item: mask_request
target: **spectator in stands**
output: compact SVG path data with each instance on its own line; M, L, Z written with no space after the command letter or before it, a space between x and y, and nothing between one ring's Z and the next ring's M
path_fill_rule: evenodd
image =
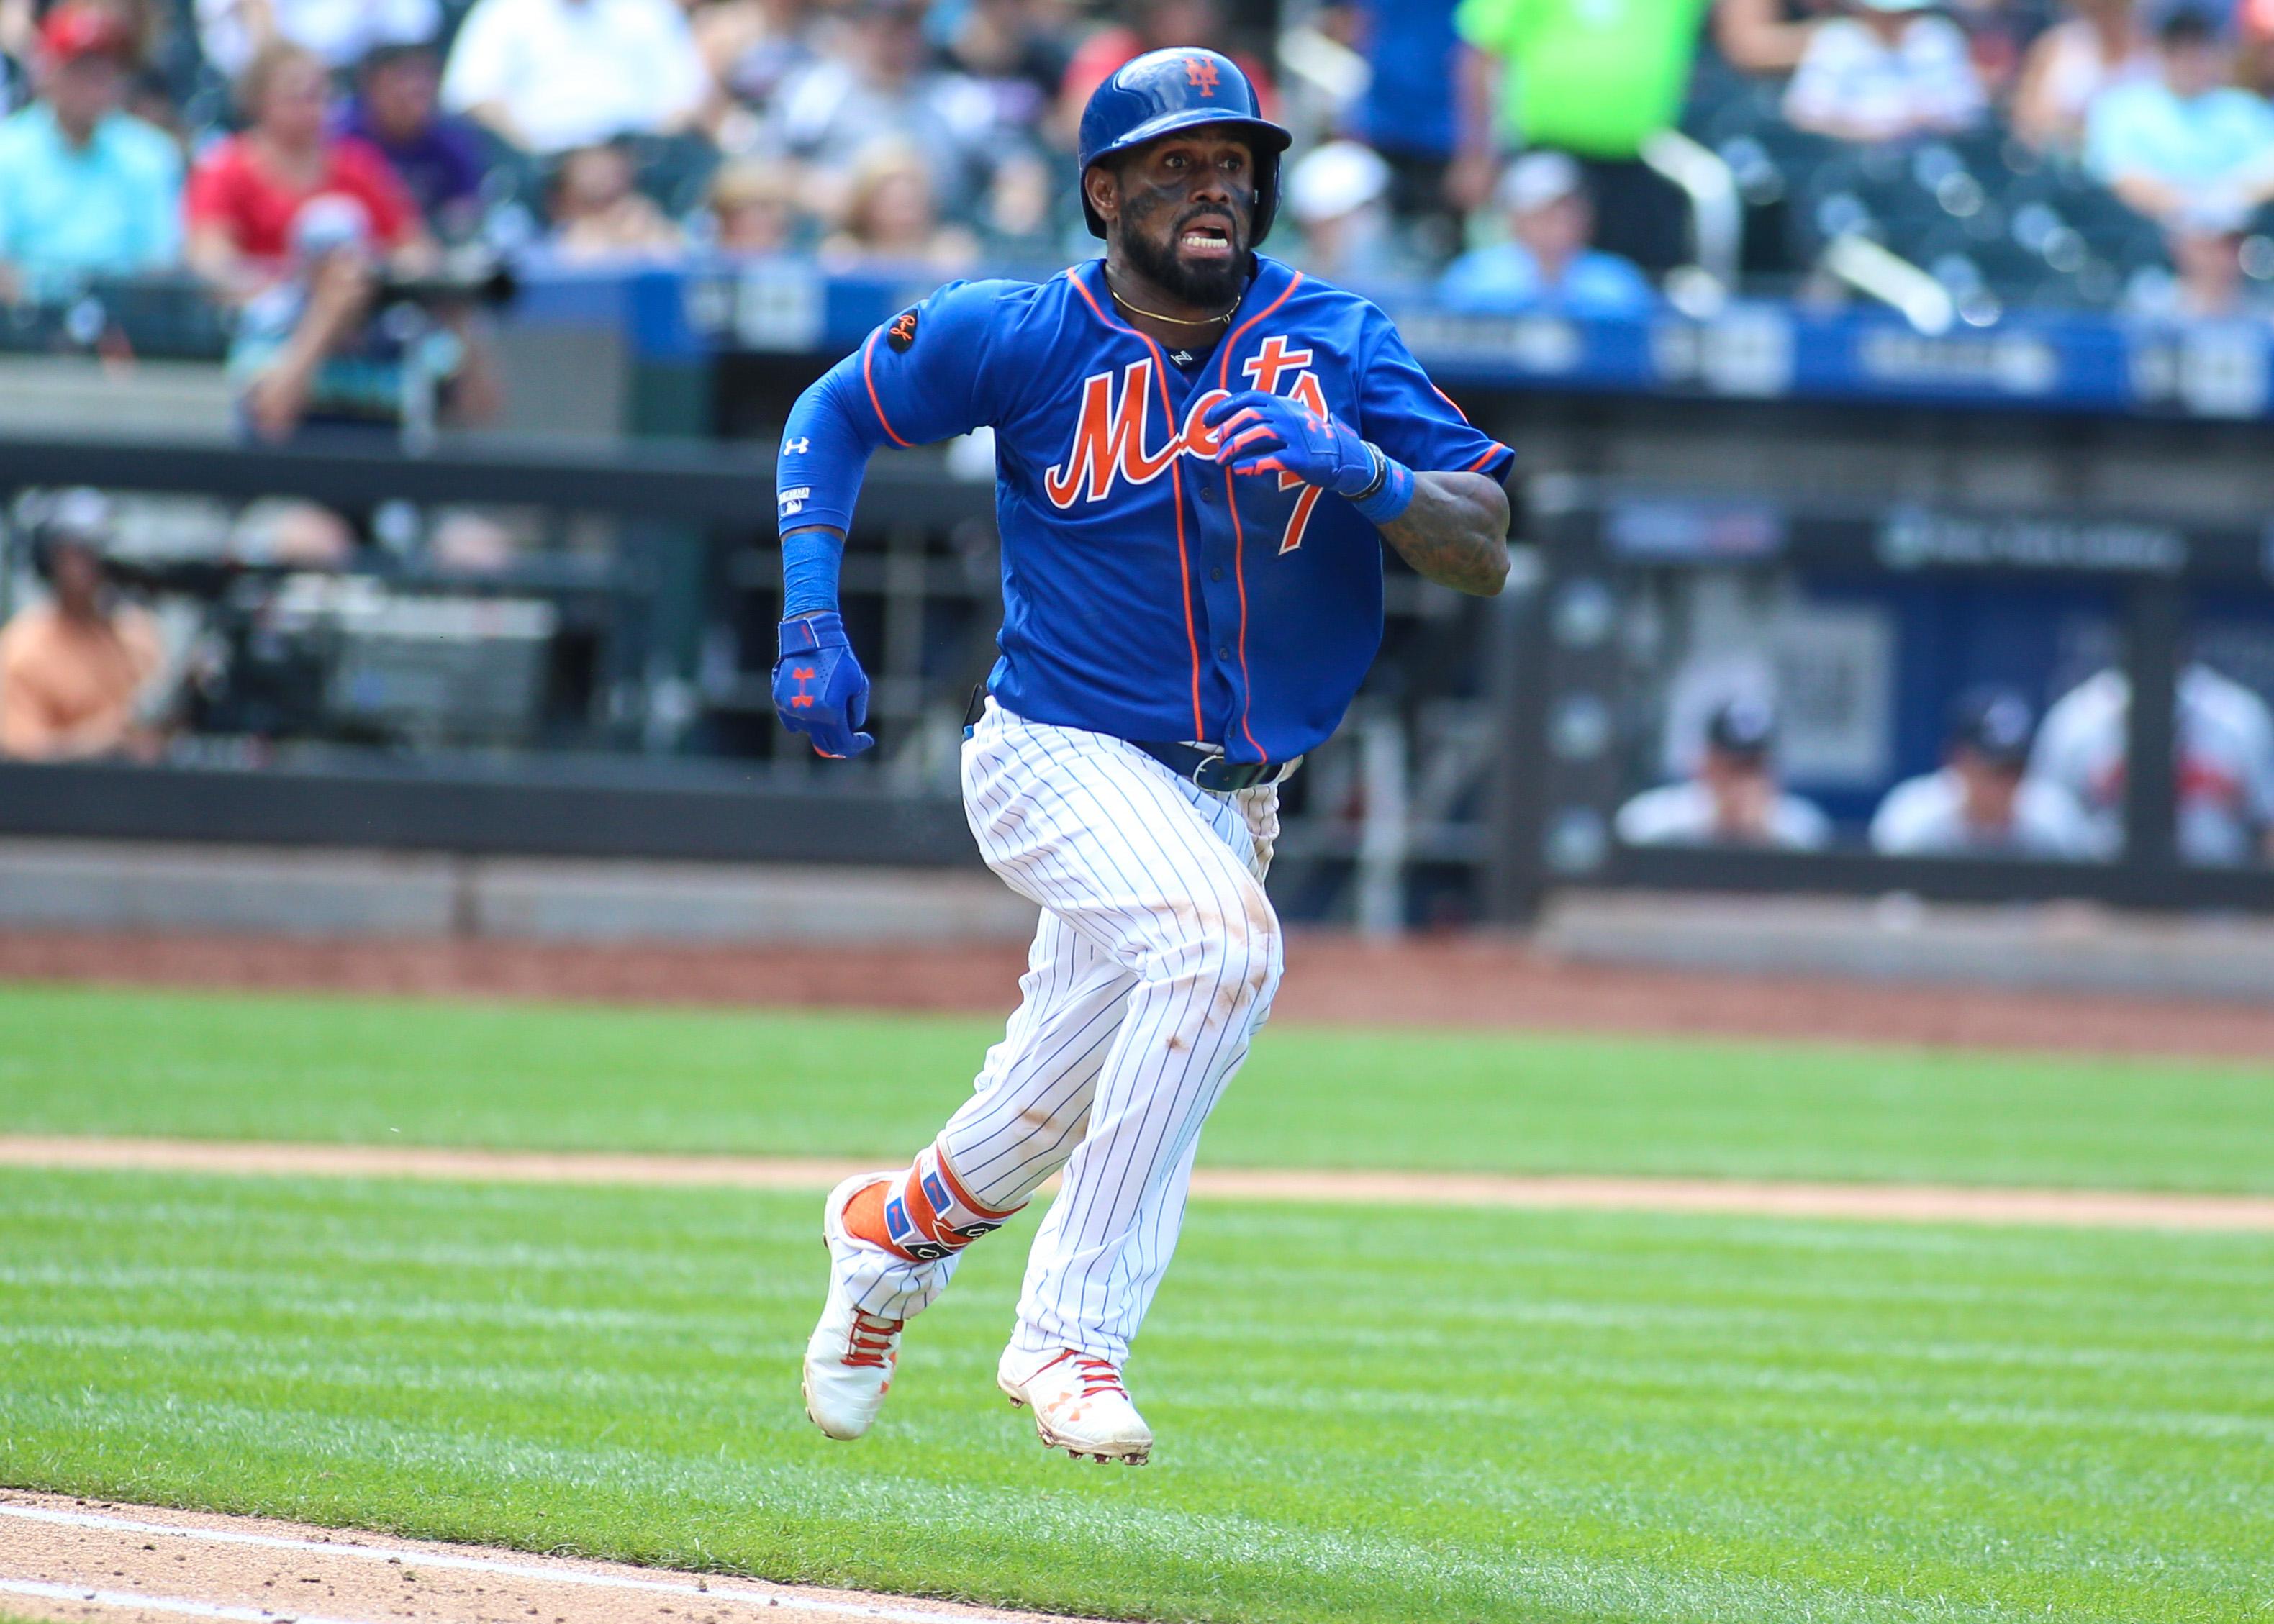
M306 436L332 441L344 436L395 438L409 420L432 424L478 422L495 413L500 398L486 343L468 305L430 299L381 301L378 252L366 214L356 199L334 194L312 200L293 220L289 273L249 300L242 310L228 362L245 429L252 438L276 443Z
M2180 671L2175 698L2176 845L2183 861L2210 866L2240 866L2261 853L2274 859L2274 715L2259 694L2192 659ZM2129 691L2128 675L2112 666L2087 679L2050 708L2030 758L2030 775L2060 786L2082 805L2093 824L2100 849L2112 851L2122 845Z
M745 108L764 109L791 79L814 63L815 56L816 0L712 0L695 8L689 21L693 35L711 76L726 94Z
M162 739L139 711L163 662L157 625L144 610L116 601L108 578L105 557L111 530L108 505L96 492L64 492L35 534L35 560L49 590L47 601L20 610L0 632L0 756L54 762L124 754L147 759L156 755Z
M1216 0L1139 0L1127 10L1128 22L1111 24L1092 34L1075 49L1059 88L1056 123L1062 144L1071 147L1081 111L1092 92L1116 70L1140 55L1158 49L1195 45L1215 49L1233 60L1254 87L1266 117L1277 118L1277 91L1267 64L1234 47L1226 34Z
M707 197L711 245L720 252L742 255L771 255L795 251L801 244L802 224L794 180L778 165L760 160L744 159L725 163L712 177Z
M2084 813L2067 790L2051 781L2025 776L2036 721L2030 705L2018 691L1992 687L1962 695L1953 709L1940 770L1907 780L1889 792L1872 819L1869 833L1873 850L1887 855L2010 855L2050 859L2085 860L2100 854Z
M2224 232L2238 229L2255 207L2274 198L2274 106L2232 83L2233 60L2210 15L2185 9L2168 17L2157 33L2157 74L2111 86L2093 102L2086 119L2086 165L2133 208L2178 232Z
M2090 105L2115 85L2152 77L2157 71L2155 48L2141 25L2133 0L2066 0L2068 15L2044 30L2029 48L2013 97L2009 119L2014 134L2031 147L2044 151L2074 154L2082 147Z
M1355 131L1387 163L1393 180L1385 199L1401 224L1423 234L1422 249L1434 258L1449 254L1459 242L1459 221L1446 187L1456 147L1455 74L1460 47L1453 23L1457 0L1357 0L1352 7L1358 45L1370 69L1367 87L1355 111Z
M819 252L824 263L835 269L875 266L919 267L945 275L968 270L978 257L979 244L968 230L960 225L942 222L931 188L930 171L916 151L889 142L873 148L856 167L840 229L825 240Z
M548 210L553 224L550 244L564 259L584 261L619 259L665 259L677 257L686 246L683 234L653 201L636 189L636 172L632 154L621 142L608 142L576 149L559 157L548 186Z
M825 214L841 214L857 166L878 141L897 141L921 154L930 172L933 194L942 213L958 220L976 215L1005 147L993 98L987 90L965 76L933 67L923 29L926 0L855 0L846 56L822 58L787 85L771 109L765 142L772 152L801 162L809 172L809 201Z
M358 91L340 124L343 132L369 143L385 157L417 205L430 230L448 240L470 237L479 222L482 183L488 163L480 132L467 121L439 112L440 57L431 44L382 44L365 56L358 75Z
M261 49L236 86L250 127L211 147L192 172L186 192L187 254L192 267L230 297L247 297L282 274L290 259L296 219L313 199L347 199L358 210L370 252L410 269L429 263L433 248L413 201L382 155L365 140L329 132L330 79L321 60L305 48L279 41Z
M986 90L993 101L996 123L1003 130L1039 133L1045 128L1054 99L1070 65L1071 53L1065 41L1038 19L1036 0L970 0L955 24L945 46L946 64Z
M2263 289L2246 277L2241 259L2246 236L2241 229L2168 230L2164 237L2171 267L2146 267L2129 279L2120 307L2128 315L2157 321L2176 322L2263 320L2274 312Z
M1600 245L1656 272L1681 264L1687 255L1687 199L1639 157L1645 144L1672 127L1681 109L1697 48L1705 0L1461 0L1454 21L1465 48L1458 60L1459 154L1449 184L1462 207L1480 207L1492 194L1503 151L1545 147L1568 152L1581 161L1594 205Z
M1615 824L1618 839L1629 845L1699 845L1818 849L1830 843L1830 823L1816 805L1781 790L1773 767L1775 722L1771 708L1757 700L1742 698L1725 703L1712 714L1697 771L1690 780L1647 791L1629 801L1618 812Z
M1559 151L1526 154L1509 166L1499 187L1499 200L1505 212L1510 240L1472 250L1451 263L1439 282L1438 299L1445 308L1472 312L1546 310L1579 317L1631 316L1647 312L1657 302L1653 288L1633 262L1591 246L1593 216L1579 166Z
M110 11L72 0L49 13L41 31L40 100L0 124L0 297L57 297L85 274L128 274L170 267L179 258L182 165L177 147L163 133L121 109L132 41Z
M445 107L478 120L509 143L534 154L549 155L629 134L668 134L689 128L713 111L718 91L676 0L476 0L452 46L440 92Z
M1713 0L1711 22L1713 39L1724 61L1743 73L1786 74L1797 66L1823 19L1821 4L1797 6L1789 0Z
M1984 87L1970 57L1965 34L1952 20L1934 9L1934 0L1850 0L1846 14L1826 21L1812 34L1785 95L1784 116L1796 127L1851 142L1885 142L1920 134L1956 132L1977 124L1987 110Z
M350 70L372 50L384 44L433 40L442 28L443 14L438 0L194 0L199 32L206 61L227 77L236 79L265 47L282 41L306 48L334 70Z
M1336 282L1379 282L1411 274L1415 268L1402 253L1389 200L1393 177L1389 163L1367 146L1352 140L1335 140L1314 148L1291 167L1286 180L1286 211L1301 233L1299 261L1305 268Z

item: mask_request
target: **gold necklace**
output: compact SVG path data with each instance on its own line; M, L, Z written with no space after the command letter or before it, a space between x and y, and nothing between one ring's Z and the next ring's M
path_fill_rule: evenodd
M1106 279L1110 295L1117 304L1133 313L1175 325L1200 327L1227 325L1236 313L1244 297L1244 289L1240 299L1236 299L1233 306L1223 314L1199 320L1179 318L1154 312L1134 304L1114 288L1108 274Z

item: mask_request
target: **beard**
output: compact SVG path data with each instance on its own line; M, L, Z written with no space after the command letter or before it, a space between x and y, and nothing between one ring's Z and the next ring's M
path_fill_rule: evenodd
M1141 230L1125 232L1122 247L1133 268L1159 288L1191 307L1211 309L1230 304L1240 293L1247 279L1250 258L1243 244L1244 229L1236 223L1232 229L1233 253L1222 262L1186 263L1176 247L1182 230L1182 223L1163 241L1156 241Z

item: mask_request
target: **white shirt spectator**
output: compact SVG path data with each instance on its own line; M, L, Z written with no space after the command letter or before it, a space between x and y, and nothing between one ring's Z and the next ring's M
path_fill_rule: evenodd
M1986 101L1962 31L1946 17L1927 15L1912 18L1893 46L1855 18L1837 17L1820 25L1811 37L1787 92L1783 108L1788 123L1856 141L1886 140L1923 129L1954 131L1969 127L1980 118Z
M532 152L549 154L629 133L659 133L687 123L709 98L712 84L681 9L671 0L477 0L452 48L440 94L446 108L462 113L489 104L501 110L514 137Z
M312 51L335 70L352 67L377 45L423 43L435 39L441 30L442 14L438 0L265 0L275 35ZM254 56L260 42L248 14L255 9L244 0L195 0L200 40L206 59L233 80Z
M2011 825L1999 834L1985 831L1965 818L1965 785L1957 769L1946 767L1898 784L1884 799L1869 828L1873 850L1886 855L2005 855L2084 861L2102 854L2090 822L2074 798L2061 786L2043 779L2024 778L2015 792Z
M2177 845L2183 861L2230 867L2252 861L2256 836L2274 823L2274 716L2256 693L2198 663L2187 665L2179 680L2176 724L2179 735ZM2062 786L2083 806L2106 850L2121 844L2129 688L2127 675L2112 667L2086 680L2052 707L2040 731L2032 756L2031 773Z
M1631 846L1731 845L1717 831L1714 798L1705 784L1690 781L1645 791L1629 801L1617 813L1615 826L1619 840ZM1829 845L1832 831L1828 818L1818 807L1798 796L1777 793L1768 812L1766 845L1781 849L1816 850Z

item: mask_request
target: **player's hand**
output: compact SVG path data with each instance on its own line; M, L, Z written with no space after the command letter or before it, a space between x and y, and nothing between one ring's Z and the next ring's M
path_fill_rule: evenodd
M850 648L840 615L832 611L782 621L779 635L779 655L772 671L772 695L784 726L809 736L817 754L832 758L845 758L873 747L874 738L863 731L870 684Z
M1316 486L1344 495L1355 494L1375 480L1378 470L1365 443L1352 431L1335 418L1315 417L1292 398L1249 389L1216 402L1203 414L1203 424L1217 433L1216 461L1241 475L1283 471Z

